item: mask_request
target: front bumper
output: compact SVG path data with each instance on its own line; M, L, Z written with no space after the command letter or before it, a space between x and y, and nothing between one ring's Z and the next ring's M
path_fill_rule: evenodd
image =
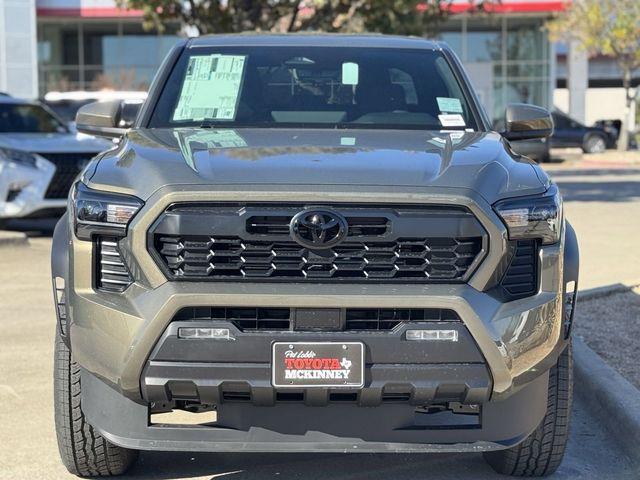
M128 448L146 450L233 452L439 452L475 452L508 448L520 442L540 424L546 409L548 375L544 374L504 401L491 401L482 405L481 420L474 424L460 423L453 427L449 418L439 418L440 413L432 414L417 412L414 407L403 405L385 405L375 408L363 408L356 405L334 405L318 408L292 404L283 404L267 407L239 404L222 405L217 411L218 421L214 424L199 426L156 425L150 423L148 407L128 399L89 373L83 370L81 379L83 410L90 424L112 443ZM466 415L454 414L458 418Z
M93 277L93 246L70 235L71 247L67 285L69 337L74 356L89 380L83 380L83 395L88 382L86 407L91 423L115 443L134 448L204 450L315 450L321 446L324 451L378 451L471 450L501 448L517 443L540 423L546 404L547 373L566 344L562 329L562 293L564 237L558 244L539 248L539 291L533 296L505 303L487 291L498 281L508 248L506 230L487 203L473 192L398 192L377 187L375 195L356 191L329 194L317 186L296 192L258 191L250 186L236 190L183 191L178 187L167 187L153 195L132 223L123 253L136 282L121 294L95 291ZM281 405L265 400L262 405L222 403L217 407L223 424L205 429L160 428L149 424L149 403L158 400L171 380L188 380L211 402L219 401L220 381L211 377L224 373L227 381L233 381L233 375L213 363L159 365L148 361L177 314L183 307L248 306L318 308L434 308L455 310L479 352L479 360L447 358L434 367L427 357L414 362L428 367L414 376L400 380L419 392L425 403L440 401L437 390L452 377L461 394L452 400L481 405L482 413L477 425L449 430L424 428L411 402L401 405L381 405L371 409L356 405L334 405L317 398L294 405ZM301 284L168 282L147 250L147 230L169 204L182 201L285 201L301 197L310 202L445 203L467 206L482 223L490 238L488 254L466 284L400 285L370 284ZM398 383L400 371L388 368L392 360L369 365L369 378L364 390L374 388L374 379L382 385ZM274 398L264 363L240 373L251 389L267 391L262 399ZM305 432L283 431L283 425L294 424L306 407L312 409ZM383 436L358 434L360 430L380 422L388 411ZM337 418L353 417L361 427L342 428ZM450 373L456 365L463 365L458 379ZM289 332L290 338L299 341L301 332ZM263 415L267 408L278 415ZM298 412L294 418L288 417L288 411ZM127 252L135 252L135 257L127 257ZM270 417L279 424L268 424Z

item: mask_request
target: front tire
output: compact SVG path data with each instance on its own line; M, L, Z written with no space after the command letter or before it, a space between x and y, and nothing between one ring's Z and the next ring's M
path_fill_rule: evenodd
M563 458L568 438L569 424L572 402L573 373L572 352L571 342L560 356L556 365L550 369L548 390L547 411L543 420L536 430L529 435L523 442L509 449L489 452L484 452L484 458L495 471L502 474L525 477L538 477L550 475L556 471Z
M127 471L136 461L139 452L120 447L111 443L102 436L87 422L82 410L80 400L81 396L80 367L73 359L71 352L57 330L54 352L54 385L55 425L60 456L65 466L70 473L84 477L110 476L119 475Z
M606 141L601 135L593 134L588 136L584 141L583 148L583 152L590 154L599 153L603 153L606 149Z

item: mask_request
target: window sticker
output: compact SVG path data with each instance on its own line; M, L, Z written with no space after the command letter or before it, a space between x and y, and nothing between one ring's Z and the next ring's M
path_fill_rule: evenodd
M191 56L177 105L173 115L173 121L210 119L215 120L234 120L236 115L240 89L244 73L246 55L230 55L215 54L203 56Z
M350 62L346 62L342 64L342 85L358 85L359 81L359 67L357 63Z
M459 114L442 114L437 116L438 117L442 126L447 127L462 127L466 126L464 118Z
M439 108L441 112L446 113L462 113L463 111L461 102L458 98L440 97L436 97Z

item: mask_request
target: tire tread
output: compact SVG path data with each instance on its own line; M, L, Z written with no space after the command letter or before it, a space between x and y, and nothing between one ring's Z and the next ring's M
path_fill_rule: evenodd
M546 476L554 473L562 462L568 437L573 393L572 388L572 349L571 342L560 356L556 365L549 370L549 382L546 414L543 420L536 430L529 435L523 442L509 449L483 453L486 460L498 473L515 476L528 477L537 477Z
M57 331L54 352L54 389L55 425L60 455L65 466L70 473L84 477L113 476L126 472L137 459L138 452L120 447L111 443L98 433L86 420L81 407L81 391L80 366L75 362L69 349Z

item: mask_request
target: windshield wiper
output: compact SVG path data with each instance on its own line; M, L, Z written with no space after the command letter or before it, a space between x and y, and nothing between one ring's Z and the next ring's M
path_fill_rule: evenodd
M204 119L199 126L201 128L217 128L223 126L218 122L217 122L213 119Z

